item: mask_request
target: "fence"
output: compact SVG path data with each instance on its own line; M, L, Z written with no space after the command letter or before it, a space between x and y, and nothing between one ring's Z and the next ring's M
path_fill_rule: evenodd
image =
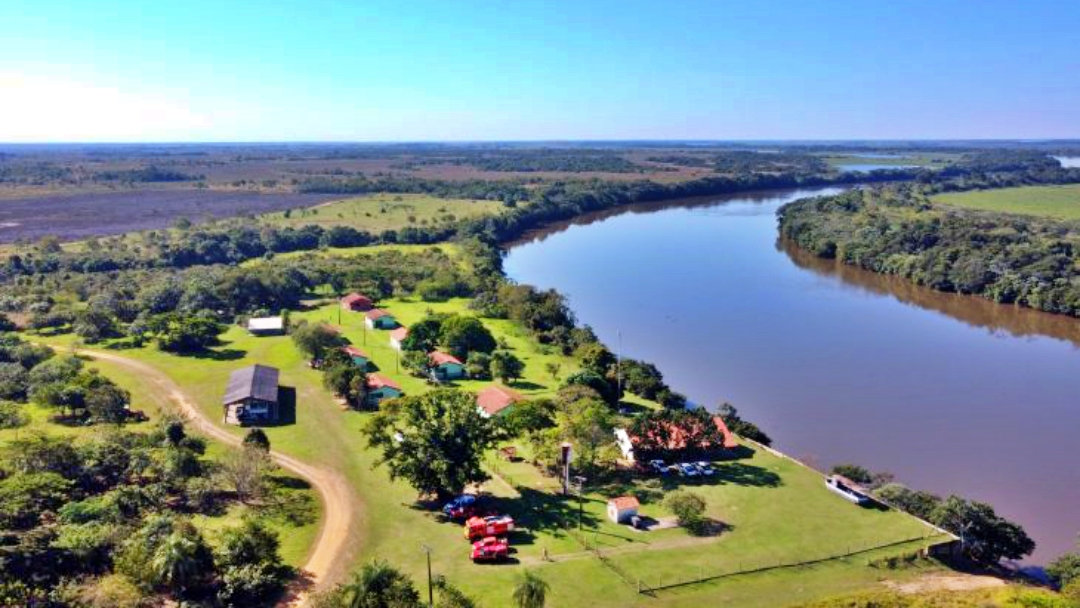
M626 576L620 575L620 578L636 587L638 593L651 595L659 591L698 584L736 576L785 569L806 567L831 561L838 561L879 550L900 546L920 541L939 540L926 544L920 548L920 553L928 553L934 546L954 542L952 538L944 537L940 535L928 535L880 544L857 547L848 547L846 551L822 555L814 558L791 560L776 558L741 562L734 568L709 572L700 567L695 575L670 579L663 577L651 584L644 578L636 577L628 581Z

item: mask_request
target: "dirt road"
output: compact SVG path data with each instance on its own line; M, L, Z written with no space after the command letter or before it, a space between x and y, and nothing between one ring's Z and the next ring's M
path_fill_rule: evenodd
M327 577L344 551L352 522L356 521L350 488L344 478L338 473L309 465L287 455L271 450L271 457L282 467L306 479L321 494L324 512L324 520L315 544L302 568L306 581L304 587L291 589L283 605L300 606L305 605L309 589L327 581ZM161 371L145 363L115 354L92 350L79 350L77 354L111 362L138 373L145 380L156 386L175 403L183 417L202 434L230 445L239 446L242 439L214 425L175 382Z

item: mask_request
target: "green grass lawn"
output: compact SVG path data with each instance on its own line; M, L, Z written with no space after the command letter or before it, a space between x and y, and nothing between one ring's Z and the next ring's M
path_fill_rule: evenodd
M979 210L1048 217L1069 220L1080 220L1080 185L1072 185L1031 186L941 194L932 197L933 203Z
M337 226L349 226L375 233L391 229L397 230L411 226L420 227L450 223L458 220L498 214L507 208L499 201L459 199L443 199L421 194L404 194L378 194L346 199L306 208L260 215L259 221L273 225L298 227L308 225L316 225L326 228Z
M523 568L536 568L551 585L550 606L713 605L723 600L742 606L769 606L869 588L883 578L915 577L921 570L883 572L866 566L868 558L909 551L923 544L917 541L854 557L802 568L773 570L657 592L655 597L644 596L584 548L583 542L607 552L615 568L652 586L707 572L725 572L742 567L820 557L924 536L933 532L904 513L858 508L827 491L819 473L760 449L744 460L722 463L716 481L691 485L708 500L710 516L731 528L715 538L697 539L678 528L639 534L604 519L605 497L632 491L644 497L643 513L656 517L668 516L661 502L662 494L681 485L676 478L663 482L640 480L590 489L583 504L585 528L578 536L563 529L577 522L577 502L554 495L555 482L525 462L507 463L490 459L492 470L500 473L485 485L502 509L518 518L525 530L512 538L517 564L490 567L471 564L460 526L448 523L416 505L416 492L404 482L391 482L385 470L372 467L377 455L367 448L359 431L371 415L343 409L321 385L320 372L310 369L287 336L255 338L233 326L211 355L179 358L148 347L119 351L160 368L188 391L212 420L221 420L220 397L231 370L255 362L279 367L282 384L297 389L296 423L266 429L274 448L314 464L340 471L351 483L359 517L350 545L355 551L342 557L342 567L353 568L375 557L397 564L422 584L426 577L423 545L431 546L433 569L487 605L507 605L513 584ZM526 362L525 376L517 389L530 396L553 393L562 378L576 369L574 361L536 343L521 329L506 320L483 319L484 324ZM340 324L346 337L368 352L380 372L399 382L408 394L431 388L400 370L386 331L364 331L361 314L340 311ZM407 326L432 311L468 313L465 299L439 303L392 299L379 303ZM339 324L339 308L335 300L292 316ZM305 529L283 550L294 560L314 537ZM561 371L554 379L545 371L545 362L559 362ZM463 381L458 386L474 391L488 382ZM239 436L243 429L224 427ZM62 336L50 340L64 342L71 338Z

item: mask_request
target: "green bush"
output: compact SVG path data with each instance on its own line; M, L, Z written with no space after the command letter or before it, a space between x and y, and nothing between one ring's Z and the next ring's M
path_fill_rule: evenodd
M707 506L705 500L699 495L690 491L680 490L670 494L665 501L665 506L677 517L679 525L687 529L691 534L698 535L704 534L708 528L708 521L704 515Z

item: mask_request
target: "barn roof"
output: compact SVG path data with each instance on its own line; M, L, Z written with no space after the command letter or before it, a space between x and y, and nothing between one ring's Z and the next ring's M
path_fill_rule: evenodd
M374 374L367 374L366 383L369 389L376 389L386 387L392 388L401 391L400 386L392 380L384 376L372 373Z
M361 357L367 359L369 358L366 352L352 345L347 345L342 347L343 352L344 352L351 357Z
M622 496L620 497L616 497L609 500L609 504L613 504L618 510L635 509L640 506L639 500L635 497L631 496Z
M390 332L390 337L395 340L399 341L403 341L408 335L408 331L409 331L407 327L398 327Z
M517 402L523 399L522 395L506 387L496 385L492 385L479 392L477 396L477 405L489 415L495 415L504 409Z
M462 361L450 354L440 351L434 351L429 354L429 359L433 365L440 366L446 364L453 364L462 365Z
M366 312L366 317L372 320L376 320L383 317L389 317L393 318L391 314L385 310L379 309L373 309Z
M231 404L249 398L253 398L265 401L278 402L278 387L279 371L275 368L256 364L233 371L229 379L223 399L223 404Z
M250 331L263 331L282 330L284 327L284 320L282 316L274 316L272 317L260 317L250 318L247 323L247 329Z

